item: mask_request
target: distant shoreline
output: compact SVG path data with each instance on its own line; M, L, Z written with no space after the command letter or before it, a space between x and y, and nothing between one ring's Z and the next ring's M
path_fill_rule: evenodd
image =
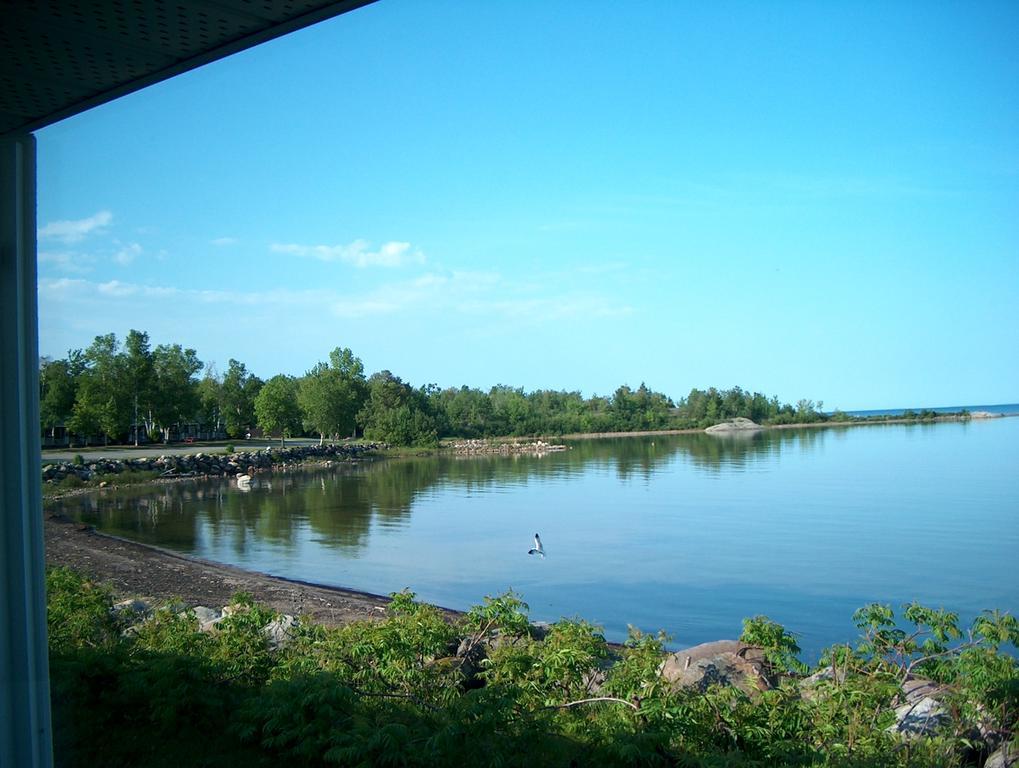
M879 417L861 418L857 417L844 421L825 421L769 425L760 425L761 431L812 428L837 428L863 426L898 424L923 424L971 421L992 421L1000 418L1019 417L1019 413L993 413L987 416L960 415L954 413L941 415L931 419L905 418L887 418ZM575 440L622 437L637 437L661 435L704 434L706 428L689 428L685 429L629 431L622 432L576 433L555 436L556 439ZM504 440L509 438L490 438L494 440ZM522 440L533 438L518 438Z
M193 445L177 444L140 446L116 445L45 449L41 453L42 464L67 461L76 453L88 457L105 458L104 453L126 459L133 456L184 455L218 450L237 441L218 441ZM975 412L962 416L957 412L941 414L931 419L881 417L853 417L844 421L833 420L769 425L760 425L761 431L776 430L834 428L880 425L923 424L969 421L989 421L1002 418L1019 417L1019 412L1011 413ZM500 436L480 439L495 443L517 443L543 439L568 440L574 441L609 438L668 436L690 434L705 434L705 428L696 428L555 434L528 436ZM416 453L450 450L448 443L464 438L448 437L441 440L439 447L430 449L411 446L390 448L388 457L408 451ZM264 450L278 447L274 441L263 441L253 444L243 441L237 444L251 450ZM317 445L317 439L291 439L290 445ZM378 458L387 458L386 453L382 451Z

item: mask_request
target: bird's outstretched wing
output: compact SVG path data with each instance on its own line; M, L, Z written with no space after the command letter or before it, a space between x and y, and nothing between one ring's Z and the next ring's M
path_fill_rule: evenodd
M534 539L534 548L530 549L528 553L530 555L538 555L542 557L545 557L544 549L540 537L536 532Z

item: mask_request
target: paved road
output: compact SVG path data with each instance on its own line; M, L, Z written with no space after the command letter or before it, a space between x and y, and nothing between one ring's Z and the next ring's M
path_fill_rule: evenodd
M263 450L267 447L279 447L279 441L261 439L243 440L232 441L197 441L191 444L175 443L169 445L125 446L103 446L67 449L48 449L42 451L42 462L69 461L78 453L87 461L103 458L122 460L165 455L179 455L200 453L220 453L225 451L227 445L232 444L236 450L245 451ZM317 445L318 439L296 438L286 440L287 447Z

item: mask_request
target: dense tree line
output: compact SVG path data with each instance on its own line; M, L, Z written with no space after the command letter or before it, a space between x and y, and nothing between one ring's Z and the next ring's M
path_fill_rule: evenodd
M442 436L473 438L655 430L705 427L733 417L746 417L763 424L807 423L825 419L821 403L803 399L793 405L736 387L726 390L696 388L678 402L641 384L636 390L623 384L610 396L583 397L579 391L525 390L501 384L486 390L466 387L444 389L432 384L416 388L385 369L366 378L363 363L348 349L338 347L299 378L278 373L266 382L249 372L244 364L232 358L222 374L179 344L151 346L147 333L131 329L122 345L113 333L97 337L86 350L72 350L65 359L42 359L40 373L41 428L51 433L61 426L84 441L91 438L124 442L171 439L189 425L201 425L205 433L240 438L256 427L282 438L314 434L323 440L359 435L397 445L434 445Z

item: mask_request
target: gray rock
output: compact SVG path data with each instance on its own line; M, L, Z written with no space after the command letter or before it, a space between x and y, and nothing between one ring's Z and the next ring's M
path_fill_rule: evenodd
M753 432L765 429L751 420L742 417L739 417L714 425L705 429L708 434L721 434L737 432Z
M142 598L134 598L121 601L113 605L112 610L115 617L122 621L127 621L138 620L150 617L154 611L154 607L153 602Z
M192 609L195 615L201 623L217 620L223 617L222 612L205 606L197 606Z
M224 618L222 612L205 606L195 606L192 610L199 623L199 630L203 632L210 632Z
M732 640L723 640L703 644L667 655L659 669L661 676L675 689L692 689L703 692L713 685L734 686L750 694L771 688L771 684L767 676L768 666L762 649Z
M1019 765L1019 748L1015 747L1011 741L1002 746L989 756L987 760L984 764L984 768L1011 768L1012 766Z
M840 685L845 681L845 669L841 668L835 671L830 665L799 681L799 691L802 699L813 702L820 700L824 697L825 691L821 688L821 684L831 682Z
M263 632L267 639L271 648L279 648L285 645L292 639L294 629L298 626L298 621L294 616L287 614L281 614L279 617L268 624L263 628Z
M902 691L903 701L907 704L914 704L927 696L936 700L941 690L940 686L932 681L921 678L916 678L911 676L902 684Z
M935 735L939 730L950 722L951 718L948 712L942 704L934 698L924 695L913 702L904 704L895 710L896 723L888 727L887 732L900 734L908 738L931 736Z

